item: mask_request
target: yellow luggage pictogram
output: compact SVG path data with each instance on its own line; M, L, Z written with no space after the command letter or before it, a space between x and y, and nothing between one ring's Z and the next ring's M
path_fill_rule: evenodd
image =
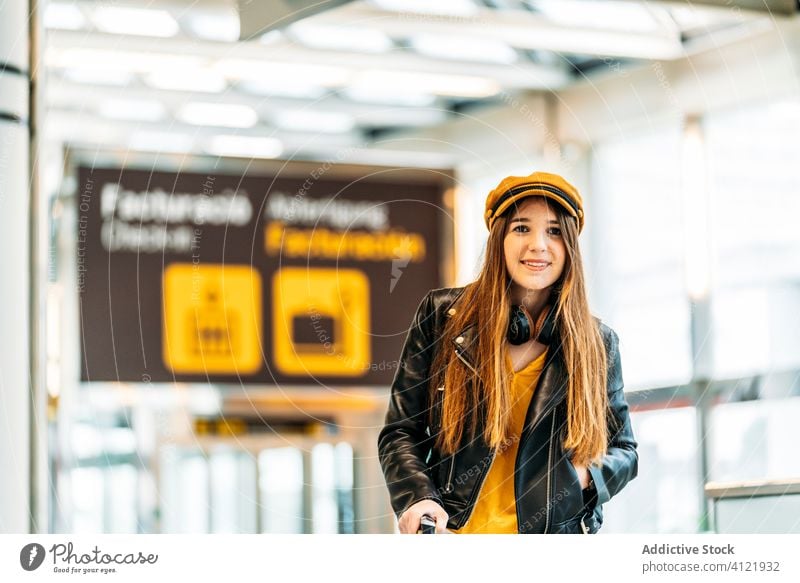
M370 305L369 280L361 270L352 269L303 268L283 268L273 276L273 355L276 368L285 375L303 376L312 374L342 377L362 377L369 369L371 355L370 340Z
M261 276L257 271L246 265L172 264L165 269L163 289L164 310L163 343L163 356L166 367L176 373L196 374L212 373L253 374L261 368L262 359L261 354L262 291Z

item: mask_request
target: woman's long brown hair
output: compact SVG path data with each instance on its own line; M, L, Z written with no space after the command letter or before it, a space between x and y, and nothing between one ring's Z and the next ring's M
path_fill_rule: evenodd
M468 285L454 307L457 311L447 320L431 370L431 403L436 396L437 387L445 386L436 443L444 454L453 454L461 447L463 438L475 439L477 428L482 428L482 437L491 448L500 449L516 438L510 425L512 369L508 365L506 335L511 304L508 292L511 282L505 263L504 242L508 221L517 207L513 204L511 209L496 219L489 234L483 266L477 279ZM550 206L558 218L567 253L563 273L554 287L560 287L557 310L558 333L548 350L560 351L567 373L567 431L564 447L572 452L573 462L582 466L598 460L606 453L608 436L606 379L607 375L606 351L598 326L589 309L576 221L562 212L556 204ZM450 340L472 324L476 326L475 366L473 371L457 355Z

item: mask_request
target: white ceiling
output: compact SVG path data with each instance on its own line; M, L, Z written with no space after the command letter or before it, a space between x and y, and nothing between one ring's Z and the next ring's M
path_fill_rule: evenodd
M554 0L380 0L351 2L247 42L238 42L240 27L236 4L222 0L127 2L120 0L111 4L86 0L50 1L45 10L47 139L75 146L264 157L328 158L333 152L356 152L394 132L439 125L469 110L501 102L522 91L554 92L587 77L646 60L675 60L770 24L770 17L737 9L705 7L689 2Z

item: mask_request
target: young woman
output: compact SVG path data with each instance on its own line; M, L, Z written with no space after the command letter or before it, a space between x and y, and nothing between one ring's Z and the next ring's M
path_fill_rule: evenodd
M578 238L585 219L580 193L560 176L538 172L525 177L506 177L486 199L485 218L489 233L484 264L478 279L465 287L431 290L422 301L412 322L393 384L386 424L379 436L380 459L401 533L417 533L423 514L436 520L436 532L479 533L596 533L602 523L601 506L636 476L638 458L624 394L617 334L590 314Z

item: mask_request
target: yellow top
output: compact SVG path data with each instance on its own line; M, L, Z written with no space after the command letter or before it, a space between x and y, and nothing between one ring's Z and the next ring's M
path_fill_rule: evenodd
M461 529L452 532L460 534L518 533L514 484L515 464L520 438L529 404L546 360L547 350L521 370L514 373L512 385L512 436L507 447L498 449L476 500L473 511L468 521Z

